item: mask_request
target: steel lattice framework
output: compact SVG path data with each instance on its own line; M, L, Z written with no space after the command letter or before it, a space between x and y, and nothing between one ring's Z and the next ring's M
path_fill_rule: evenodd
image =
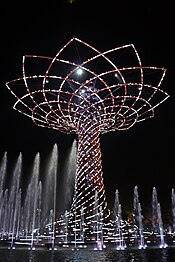
M102 52L77 38L73 38L53 57L35 55L28 55L24 56L22 66L23 76L19 78L6 83L7 87L16 98L17 100L14 105L14 109L31 118L36 125L54 129L69 134L78 134L78 147L77 166L75 182L75 191L71 211L78 217L82 216L82 209L84 218L87 222L93 219L96 214L95 209L102 213L107 212L107 207L103 180L100 145L100 135L112 131L126 130L130 128L137 122L153 117L155 108L168 98L168 94L160 88L161 84L166 72L165 68L152 67L142 66L140 58L136 49L133 44L126 45Z

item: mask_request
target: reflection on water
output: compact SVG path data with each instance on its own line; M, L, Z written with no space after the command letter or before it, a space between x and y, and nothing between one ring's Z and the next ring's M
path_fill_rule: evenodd
M75 251L69 250L59 250L55 251L41 250L27 250L21 249L11 250L0 248L0 262L59 262L108 262L112 261L123 262L153 262L151 261L160 262L166 262L175 261L175 248L158 249L132 250L104 250L100 251L88 250L79 250Z
M159 257L161 256L161 261L164 262L169 260L167 260L168 256L168 253L166 249L162 249L161 251L161 255Z
M39 261L37 259L37 253L35 252L29 251L28 255L29 255L28 261L31 262Z

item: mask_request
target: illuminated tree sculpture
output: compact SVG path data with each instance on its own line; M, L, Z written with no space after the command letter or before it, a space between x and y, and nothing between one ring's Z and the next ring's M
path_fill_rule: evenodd
M133 44L126 45L103 52L76 38L72 38L67 44L63 46L54 58L50 57L35 55L28 55L24 56L22 66L23 76L19 78L6 83L7 87L16 98L17 100L13 108L31 118L37 126L52 128L67 134L78 134L78 149L74 196L70 212L76 214L77 219L81 218L83 209L83 219L86 220L86 224L93 220L98 213L102 216L107 216L108 212L103 181L100 142L100 135L112 131L126 130L132 127L136 123L154 116L154 110L157 106L168 98L168 94L159 88L165 75L166 69L162 68L142 66L139 56Z

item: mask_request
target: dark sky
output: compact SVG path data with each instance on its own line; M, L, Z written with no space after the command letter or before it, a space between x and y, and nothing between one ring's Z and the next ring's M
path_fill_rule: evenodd
M74 36L83 40L101 51L107 50L122 45L133 43L138 51L143 65L163 67L168 69L161 87L171 95L160 107L155 109L155 117L137 124L128 131L111 133L101 136L101 145L104 176L107 199L112 206L114 199L114 191L119 188L121 200L126 209L132 204L133 190L135 185L139 186L140 200L144 207L149 207L153 186L157 187L159 201L165 209L170 205L171 197L171 188L175 187L175 156L174 152L175 146L175 83L174 79L175 67L175 51L173 7L168 2L152 1L118 1L114 0L108 1L93 1L77 0L71 2L55 1L42 2L36 6L36 1L25 1L11 5L7 1L1 8L0 20L1 24L0 61L1 72L0 77L0 113L1 125L0 148L0 158L7 151L10 165L22 151L27 166L29 166L37 151L46 158L55 143L57 143L62 161L66 157L75 136L60 133L50 129L45 129L37 126L28 118L12 109L15 99L5 87L5 82L22 76L22 56L30 54L54 56L64 44Z

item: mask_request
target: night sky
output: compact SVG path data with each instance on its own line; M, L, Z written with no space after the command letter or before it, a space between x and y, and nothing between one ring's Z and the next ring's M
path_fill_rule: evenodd
M120 1L119 5L116 0L106 1L87 1L83 0L61 1L55 1L41 2L41 6L32 1L22 2L11 5L7 2L1 8L0 20L1 24L0 81L0 113L1 125L0 148L0 158L6 150L8 153L9 165L14 163L21 151L23 155L26 169L30 166L36 153L40 152L44 161L51 151L54 144L58 145L60 159L63 163L71 147L72 142L75 136L63 134L54 130L38 127L29 119L13 109L13 105L16 100L5 86L6 82L22 76L22 56L27 54L53 56L74 36L86 42L95 47L101 52L122 45L133 43L137 49L143 65L148 66L167 67L167 72L163 82L161 88L170 94L169 98L155 110L155 117L135 125L127 131L119 132L112 132L101 136L101 145L105 188L109 205L113 206L115 189L119 190L121 203L126 212L132 204L134 186L137 185L139 189L140 201L145 211L150 208L152 189L153 185L157 188L158 198L163 210L167 210L170 205L171 197L171 188L175 187L175 91L175 48L173 7L166 1L164 5L157 1L140 1L139 5L134 1Z

